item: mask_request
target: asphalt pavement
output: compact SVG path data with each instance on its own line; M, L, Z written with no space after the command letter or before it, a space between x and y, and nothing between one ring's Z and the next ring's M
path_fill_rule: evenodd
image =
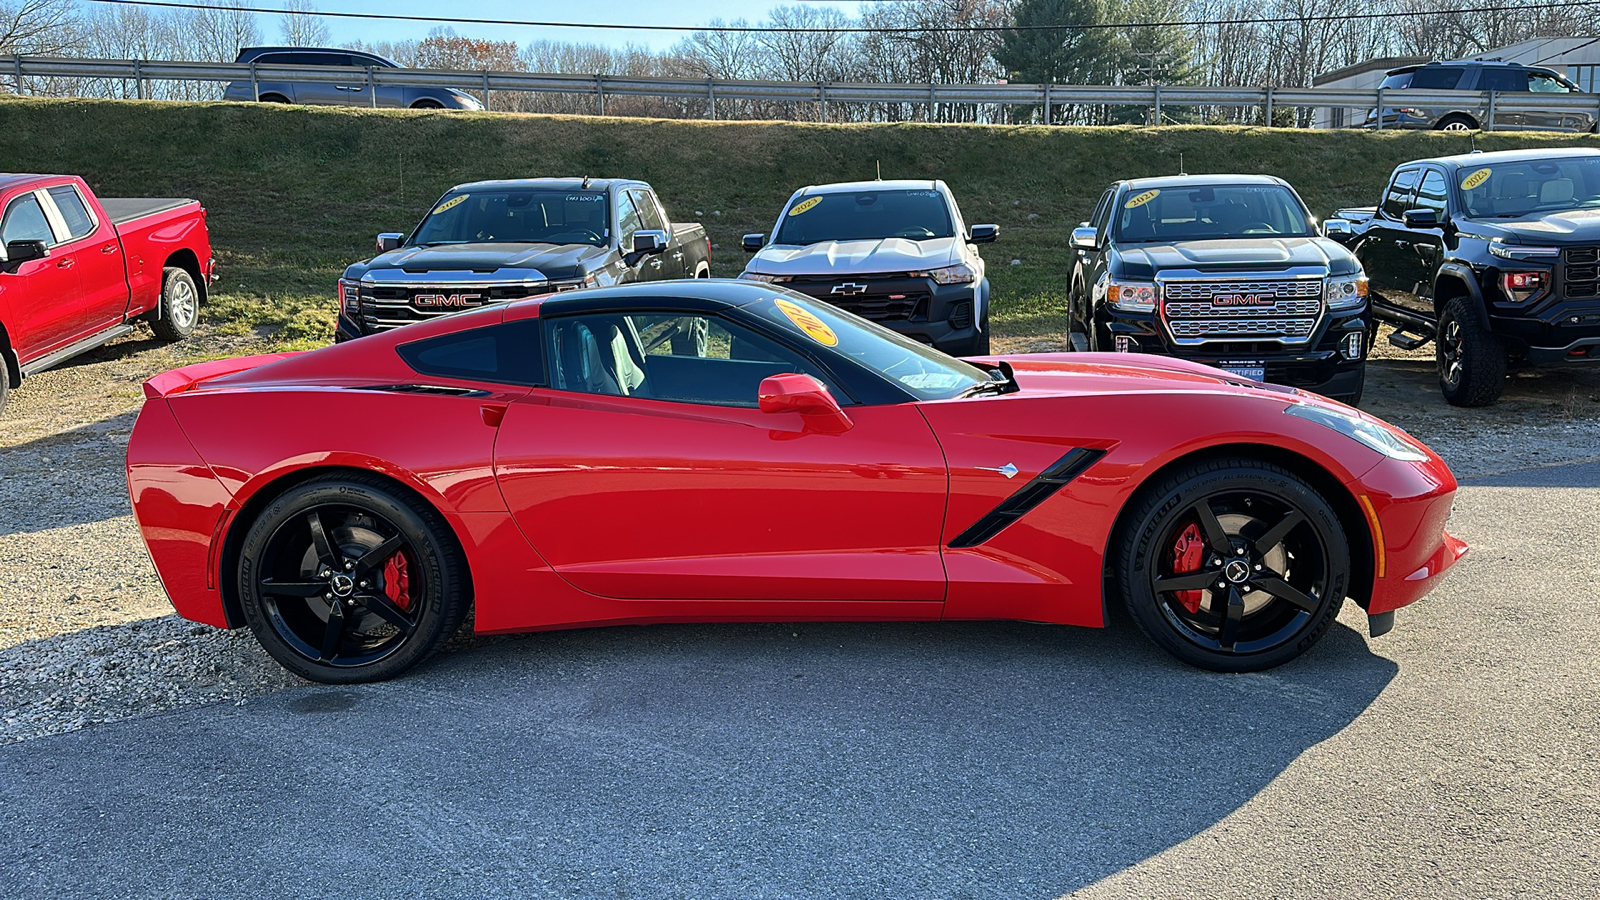
M1600 897L1600 602L1600 461L1476 478L1465 483L1450 527L1474 549L1432 596L1400 613L1394 633L1369 641L1354 606L1311 654L1271 673L1225 677L1182 667L1152 647L1125 621L1105 631L1009 623L647 626L529 634L442 656L402 681L356 688L296 687L242 703L193 708L0 747L0 897L75 896L982 897L1414 897Z

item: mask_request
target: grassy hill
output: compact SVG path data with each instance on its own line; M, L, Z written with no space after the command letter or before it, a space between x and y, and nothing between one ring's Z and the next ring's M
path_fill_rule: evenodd
M1411 158L1470 150L1469 136L1437 133L1364 133L1216 127L1098 128L732 123L216 104L6 98L0 101L0 169L80 174L107 196L189 196L205 202L223 277L206 317L225 332L256 333L271 344L310 345L330 339L335 278L347 263L369 255L376 232L409 230L432 200L455 183L486 178L584 174L642 178L654 184L674 219L704 221L715 244L714 275L732 277L742 268L741 233L769 230L780 205L798 185L870 177L880 163L884 177L942 178L951 185L969 222L1000 223L1001 241L984 249L995 293L997 335L1052 335L1061 332L1070 228L1087 217L1104 186L1117 178L1176 173L1181 165L1190 173L1261 172L1282 176L1295 185L1319 218L1338 206L1372 204L1392 166ZM1590 135L1491 135L1477 138L1482 149L1600 144Z

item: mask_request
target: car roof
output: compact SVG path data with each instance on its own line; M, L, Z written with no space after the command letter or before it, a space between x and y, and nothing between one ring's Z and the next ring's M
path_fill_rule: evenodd
M456 185L452 190L464 190L479 189L490 190L540 187L569 190L582 190L585 178L581 177L535 177L537 178L487 180ZM587 189L604 191L614 186L636 186L648 188L649 184L631 179L603 178L589 178Z
M1181 175L1152 177L1126 180L1124 183L1132 190L1159 189L1198 186L1211 186L1249 184L1286 185L1283 180L1273 176L1258 174L1246 175L1224 174L1209 174L1205 175Z
M937 190L943 186L942 181L926 179L897 179L895 180L871 180L813 185L809 185L800 189L799 193L810 195L841 193L879 190Z
M693 305L725 308L744 306L759 300L786 295L787 291L756 282L733 279L680 279L654 282L638 282L617 286L551 294L505 303L509 308L537 306L542 316L601 309L634 308L642 310L680 308L685 301L692 301Z
M331 53L355 55L380 60L394 67L399 67L398 63L380 55L366 51L346 48L328 47L271 46L241 48L235 62L245 62L268 53Z
M1422 64L1412 64L1389 70L1384 74L1391 75L1413 72L1432 67L1490 67L1534 70L1549 74L1559 74L1552 69L1542 66L1522 63L1513 61L1466 59L1465 60L1433 61Z
M18 173L0 173L0 191L7 190L18 185L41 179L52 178L61 178L65 176Z
M1489 165L1527 160L1566 158L1600 157L1600 148L1552 148L1505 151L1479 152L1415 160L1402 164L1402 166L1429 163L1458 167L1477 165Z

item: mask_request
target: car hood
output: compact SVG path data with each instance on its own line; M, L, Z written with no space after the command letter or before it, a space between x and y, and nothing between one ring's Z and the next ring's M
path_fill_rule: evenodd
M581 244L482 243L400 248L378 256L349 270L346 277L358 277L371 272L378 281L382 270L400 270L412 274L428 272L465 271L491 273L504 269L535 270L550 279L566 279L583 275L611 254L610 248Z
M1275 399L1285 403L1311 396L1292 388L1249 381L1219 369L1180 359L1141 354L1095 353L1036 353L1001 357L1011 365L1023 395L1057 394L1070 395L1139 392L1221 391Z
M957 237L915 241L898 238L817 243L803 246L774 244L765 247L749 261L746 271L777 275L844 275L917 271L948 266L962 261L961 242Z
M1600 243L1600 209L1581 209L1539 215L1535 214L1519 219L1471 219L1475 229L1491 237L1499 237L1512 243L1531 244L1567 243L1580 244Z
M1178 270L1225 273L1263 269L1280 269L1294 267L1326 268L1333 274L1353 273L1357 267L1354 257L1342 245L1323 237L1200 240L1150 244L1126 244L1118 246L1124 275L1136 277L1151 277L1163 271Z

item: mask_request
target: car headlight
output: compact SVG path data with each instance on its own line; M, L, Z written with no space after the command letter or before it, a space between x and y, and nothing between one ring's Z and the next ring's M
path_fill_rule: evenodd
M1129 281L1111 278L1107 283L1106 294L1106 302L1116 309L1127 312L1151 312L1155 310L1156 296L1156 288L1152 282Z
M359 283L341 279L338 283L338 299L339 305L344 311L353 315L358 314L360 310L359 289Z
M747 270L739 274L737 278L741 280L746 280L767 283L786 283L792 281L792 276L766 274Z
M1560 256L1561 249L1557 247L1527 246L1505 243L1501 238L1494 238L1489 244L1489 250L1492 255L1506 259L1553 259Z
M1355 412L1347 412L1309 403L1296 403L1285 409L1286 413L1320 424L1339 432L1392 459L1417 462L1425 461L1430 457L1426 451L1392 427Z
M1325 286L1325 297L1328 308L1334 310L1354 308L1364 303L1368 295L1369 280L1363 273L1351 276L1338 276L1327 279Z
M974 282L978 276L975 268L965 263L961 263L951 266L917 272L908 273L913 277L928 277L937 284L943 285Z

